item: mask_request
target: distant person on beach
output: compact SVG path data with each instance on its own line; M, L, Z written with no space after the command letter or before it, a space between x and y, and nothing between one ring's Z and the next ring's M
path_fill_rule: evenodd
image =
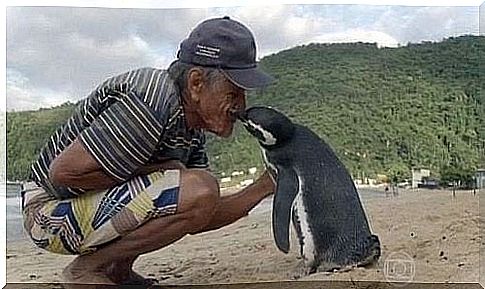
M160 249L187 235L217 229L232 223L244 216L263 199L274 191L274 183L266 171L251 185L233 195L220 197L218 180L207 170L209 166L205 148L205 132L211 132L220 137L230 137L238 114L246 108L245 91L267 86L273 79L258 69L256 61L256 48L253 35L244 25L226 17L207 20L199 24L181 44L177 57L167 70L144 68L128 72L107 80L81 102L69 120L51 136L32 167L32 177L38 185L37 189L24 193L22 197L25 228L36 245L54 253L78 255L63 271L64 282L73 283L132 284L148 285L154 281L143 278L132 270L133 263L140 255Z

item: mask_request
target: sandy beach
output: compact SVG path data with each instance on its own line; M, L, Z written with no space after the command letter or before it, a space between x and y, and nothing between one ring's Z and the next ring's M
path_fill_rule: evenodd
M416 191L400 189L398 196L385 196L383 191L381 196L361 197L373 232L379 236L382 244L382 256L378 264L373 268L360 268L345 272L330 274L322 272L303 277L302 280L387 281L441 282L479 282L479 194L474 195L469 191L457 191L455 199L450 191L442 190L422 190ZM140 257L135 264L135 270L142 274L159 280L160 284L200 284L292 280L300 265L296 238L293 233L290 253L286 255L277 250L274 244L271 229L271 198L267 198L246 217L231 225L216 231L187 236L178 242L161 250ZM73 257L52 254L37 248L28 239L7 242L7 282L59 282L62 269Z

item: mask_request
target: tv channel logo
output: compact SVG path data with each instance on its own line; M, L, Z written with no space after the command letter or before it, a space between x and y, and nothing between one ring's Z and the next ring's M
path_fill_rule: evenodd
M384 262L384 266L383 271L387 281L392 284L396 286L404 286L413 281L415 276L415 262L411 256L404 252L394 252L389 255Z

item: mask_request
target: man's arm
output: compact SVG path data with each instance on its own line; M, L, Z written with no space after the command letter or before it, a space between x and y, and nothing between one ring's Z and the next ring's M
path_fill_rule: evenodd
M275 185L267 170L255 182L242 190L234 194L221 197L217 205L215 213L209 225L200 232L203 232L218 229L232 223L248 214L250 210L266 197L275 192Z
M149 174L156 171L171 170L185 170L186 168L180 161L176 160L169 160L162 163L159 163L149 164L142 167L135 172L135 175L144 175Z
M105 173L93 157L82 145L78 139L77 139L55 158L51 164L49 170L49 177L52 183L56 186L63 186L88 190L100 190L109 188L120 182Z
M49 177L53 184L57 186L64 186L74 188L78 188L86 190L100 190L107 189L117 184L123 182L113 178L106 173L92 155L86 150L78 139L77 139L58 156L54 160L51 164L49 172ZM179 161L171 160L163 163L147 165L140 168L133 175L148 174L159 170L176 169L183 169L184 167Z

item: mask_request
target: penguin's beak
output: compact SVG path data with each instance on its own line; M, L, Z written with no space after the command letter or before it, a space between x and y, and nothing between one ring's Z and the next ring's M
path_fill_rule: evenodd
M246 123L247 121L247 112L244 110L240 110L242 111L237 111L235 114L238 120L239 119L241 122Z

